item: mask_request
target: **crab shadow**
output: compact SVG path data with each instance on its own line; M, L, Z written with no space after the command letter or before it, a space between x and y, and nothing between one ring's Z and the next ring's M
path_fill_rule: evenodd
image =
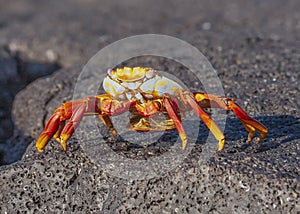
M256 145L258 152L261 152L277 148L280 144L289 143L296 140L300 139L300 131L299 133L300 125L300 118L289 115L281 115L277 116L267 116L255 117L254 119L258 120L268 128L268 133L265 139L260 143ZM227 142L242 142L242 144L239 148L240 151L244 151L253 146L257 140L260 134L256 133L254 140L253 138L254 143L248 143L246 142L248 134L241 122L235 117L231 115L227 118L224 132ZM199 142L203 142L203 138L199 137ZM200 124L204 127L205 129L204 124Z

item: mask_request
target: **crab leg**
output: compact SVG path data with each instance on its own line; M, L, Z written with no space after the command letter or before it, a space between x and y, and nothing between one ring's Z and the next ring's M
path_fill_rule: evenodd
M56 110L47 123L46 127L42 133L39 137L36 143L36 146L39 152L43 151L43 149L47 144L53 136L61 145L64 151L66 148L66 142L71 136L82 118L84 113L85 113L86 105L84 100L80 101L69 102L64 104ZM65 120L70 119L68 123L65 126Z
M188 103L193 109L201 119L208 128L213 134L218 141L219 142L217 151L221 151L224 147L225 143L225 138L223 133L218 126L210 116L200 107L196 101L192 96L188 94L185 98Z
M58 143L60 140L60 136L63 129L66 123L65 121L59 121L59 126L56 132L53 136L54 140L55 138Z
M82 104L75 107L74 107L72 115L68 122L64 127L60 135L60 143L64 151L66 151L67 147L66 143L69 138L71 137L75 130L75 129L79 124L85 112L86 107L84 103L82 103Z
M47 123L43 131L40 135L36 142L36 146L38 151L42 153L43 149L47 144L52 137L57 131L60 132L61 132L62 128L60 127L61 130L59 130L60 118L61 116L60 109L57 109L54 113L50 118Z
M106 126L107 126L114 136L118 136L118 134L114 127L113 128L113 124L109 116L103 115L98 115L98 116Z
M102 96L88 97L85 99L80 100L76 100L65 103L60 107L56 109L54 113L50 118L47 123L43 131L39 137L36 142L37 151L41 152L53 136L61 145L64 151L66 150L66 143L72 135L82 119L83 116L88 115L97 115L112 132L115 136L117 134L109 117L110 116L119 114L123 112L129 108L133 103L131 102L121 102L114 100L113 101L109 95L100 95ZM66 123L65 122L66 120L70 120Z
M195 98L201 107L206 108L221 108L225 110L229 110L233 112L238 118L241 121L245 128L248 132L248 137L247 142L251 142L254 136L255 131L258 131L260 135L259 140L260 141L264 139L268 131L268 129L262 124L256 120L252 118L233 101L235 100L214 95L206 94L198 92L194 93Z
M187 144L187 137L186 133L178 116L172 104L172 101L168 99L170 98L165 98L163 104L164 108L165 107L168 114L173 121L176 128L178 132L180 138L182 142L182 149L185 149Z

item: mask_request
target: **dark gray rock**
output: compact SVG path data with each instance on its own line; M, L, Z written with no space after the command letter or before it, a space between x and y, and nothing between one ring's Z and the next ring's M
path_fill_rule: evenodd
M154 4L150 1L131 0L118 2L110 1L33 1L0 1L0 47L0 84L0 135L2 139L0 150L4 163L9 163L20 158L28 143L32 141L20 162L0 167L0 213L28 212L41 213L192 213L300 213L299 162L299 123L299 73L300 67L299 38L299 1L291 0L283 2L279 0L261 2L255 1L242 2L237 0L185 2L174 0ZM95 118L86 118L69 142L68 152L64 153L56 142L51 141L43 153L36 153L34 142L52 112L64 102L72 99L74 86L81 67L72 67L77 64L84 63L98 50L108 44L124 37L143 33L161 33L181 38L197 47L210 61L216 69L224 88L226 96L234 98L245 110L269 127L268 139L261 143L246 144L246 133L238 120L231 113L226 122L225 134L228 140L224 152L207 154L206 139L209 131L200 123L201 132L195 144L189 144L188 153L180 152L180 145L176 144L177 132L168 131L157 144L133 143L120 139L116 142L99 122L95 128ZM199 88L192 76L182 72L183 66L160 59L144 58L127 62L122 65L150 65L158 69L171 71L192 88ZM30 84L16 96L13 107L14 129L10 117L11 104L16 93L33 79L57 69L60 65L73 68L63 69L53 75L36 81ZM178 154L166 156L172 147L179 148ZM136 143L140 139L132 138ZM99 132L106 137L99 136Z
M201 132L195 144L190 144L188 152L182 160L180 155L165 156L172 146L180 148L180 145L170 141L177 132L172 132L158 143L152 144L135 144L121 140L117 141L108 134L102 125L87 130L81 127L90 127L95 121L93 117L86 117L69 143L69 150L64 154L58 144L51 140L44 153L37 153L32 142L22 160L14 164L1 167L1 212L11 212L15 210L27 210L43 212L146 213L298 213L300 209L299 201L300 187L299 157L300 152L299 135L299 101L297 93L299 89L294 81L299 79L298 66L299 58L296 50L292 47L285 46L282 42L263 40L251 45L246 41L237 47L233 47L226 53L213 48L206 52L207 57L215 56L213 62L219 73L227 94L236 99L240 105L266 125L270 131L266 140L261 143L245 144L246 132L236 118L231 115L227 120L225 132L228 141L222 153L213 153L207 158L205 141L207 134L206 128L201 125ZM74 85L81 68L79 67L60 71L51 76L38 80L31 84L16 97L13 110L16 127L24 131L25 135L35 138L40 132L45 121L61 103L72 98ZM154 65L160 62L164 67L175 66L172 70L180 76L181 68L171 62L150 58L143 59ZM155 160L161 158L156 167L150 166L147 161ZM131 65L137 62L133 59L123 65ZM279 67L281 61L291 62ZM171 167L164 171L164 164ZM105 138L99 137L99 131L103 134ZM24 104L29 108L18 108ZM32 97L33 92L40 95ZM30 109L36 109L33 113Z

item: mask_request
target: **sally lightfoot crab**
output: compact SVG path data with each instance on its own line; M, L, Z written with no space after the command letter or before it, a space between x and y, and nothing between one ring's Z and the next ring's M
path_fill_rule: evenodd
M265 138L268 131L266 127L256 120L252 118L235 103L232 99L198 92L191 93L186 90L178 83L150 68L134 67L126 67L113 70L109 69L106 76L103 81L103 87L107 94L87 97L84 99L67 102L58 107L48 121L43 131L36 142L37 151L41 152L53 136L61 145L64 151L67 149L67 142L84 116L91 115L97 115L116 137L118 134L114 127L110 117L121 114L126 111L130 111L131 115L137 118L136 120L131 120L129 129L136 131L160 131L176 129L182 142L182 148L185 149L188 141L187 136L181 121L183 116L184 111L193 110L201 119L219 142L217 150L220 151L224 148L225 140L224 135L218 126L204 110L204 108L219 108L231 111L238 117L248 132L248 143L253 139L256 130L259 134L259 141ZM166 115L165 119L158 118L162 114Z

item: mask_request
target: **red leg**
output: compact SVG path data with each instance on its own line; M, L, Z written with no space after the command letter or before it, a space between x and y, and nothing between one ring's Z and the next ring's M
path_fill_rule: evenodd
M114 136L118 136L118 134L114 127L113 128L113 124L109 116L102 115L98 115L99 117L106 126L107 126Z
M188 103L193 109L201 119L208 128L213 134L218 141L219 142L217 151L221 151L224 147L225 143L225 139L224 135L218 126L212 119L198 104L195 99L191 95L187 94L185 98Z
M75 101L73 102L69 102L64 104L56 110L54 114L50 118L44 130L36 142L36 146L39 152L43 151L44 148L53 136L58 142L59 142L64 150L66 150L66 142L70 137L73 133L76 127L79 123L82 117L85 112L86 106L86 102L82 101ZM70 119L70 120L65 126L65 120Z
M194 93L195 98L199 104L201 106L205 108L221 108L223 109L232 111L239 119L242 123L249 134L248 135L248 140L246 141L250 142L253 139L255 131L258 131L260 135L259 141L263 140L267 134L268 130L265 126L256 120L252 118L235 103L234 100L214 95L205 94L203 93L198 92Z
M41 152L53 136L61 145L64 151L66 148L66 143L72 135L76 128L79 124L83 116L88 115L98 115L100 118L103 117L104 123L106 125L111 129L109 130L114 130L111 122L109 116L120 114L129 108L134 103L128 102L121 102L116 100L112 100L109 95L101 95L99 96L91 97L81 100L76 100L65 103L55 111L48 121L43 131L39 137L36 142L37 151ZM64 124L66 120L69 120L68 123Z
M44 130L39 137L36 142L37 151L42 152L44 148L47 144L49 141L57 131L59 127L60 120L61 114L61 108L60 108L55 111L55 112L50 118L44 129Z
M55 138L57 142L60 142L60 136L63 129L66 123L65 121L60 121L59 124L58 130L56 132L53 136L54 140Z
M86 107L84 102L82 104L75 107L74 107L72 115L68 122L64 127L61 132L60 137L60 143L64 151L66 151L67 147L66 143L69 138L71 137L75 130L75 129L79 124L85 112Z
M172 101L168 99L170 98L165 98L163 104L166 109L167 112L171 119L172 119L177 130L180 138L181 138L182 144L182 149L185 149L187 145L187 137L186 133L178 116L172 104Z

